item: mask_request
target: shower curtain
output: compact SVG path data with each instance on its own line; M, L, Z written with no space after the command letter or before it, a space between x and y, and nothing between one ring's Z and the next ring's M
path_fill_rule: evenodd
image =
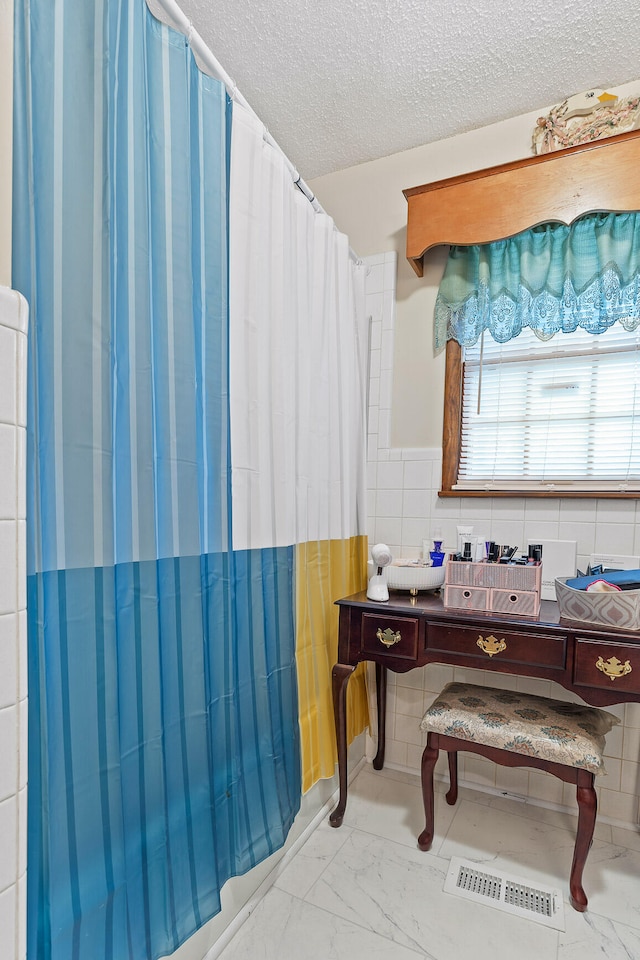
M156 22L142 0L25 0L15 5L14 285L30 302L28 441L29 808L28 817L28 952L39 960L137 960L167 955L220 909L220 888L282 846L300 803L301 786L334 772L326 676L335 652L332 601L363 579L362 476L346 456L365 459L362 408L363 343L362 268L350 266L345 242L321 214L313 231L291 236L291 224L248 228L263 283L251 312L238 302L237 277L258 275L236 239L242 146L230 147L237 120L221 84L200 72L184 38ZM291 365L306 364L295 395L279 361L286 342ZM279 300L295 278L295 305L281 330ZM328 437L327 472L319 474L309 450ZM259 454L258 503L242 487ZM278 248L283 252L278 273L259 262ZM355 731L365 723L364 707L354 704ZM322 270L328 277L324 304L318 309ZM338 523L319 520L336 507L341 511ZM325 372L334 363L341 372L328 383ZM357 370L341 369L341 350ZM357 495L335 494L356 482Z
M364 406L368 368L368 326L364 308L365 268L350 261L347 237L336 232L332 219L314 211L308 200L293 186L283 158L265 139L263 124L237 104L233 112L230 202L230 263L244 266L230 271L231 440L233 468L233 544L241 550L295 544L296 628L303 790L334 773L336 756L331 697L331 668L337 657L338 616L332 601L361 589L366 581ZM353 675L348 688L349 740L367 723L364 666Z

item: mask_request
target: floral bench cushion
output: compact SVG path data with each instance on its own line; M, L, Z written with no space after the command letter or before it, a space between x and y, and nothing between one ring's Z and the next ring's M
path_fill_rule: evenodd
M604 772L603 755L606 734L620 720L611 713L594 707L527 694L466 683L455 682L447 685L426 712L421 723L423 732L433 731L444 735L562 764L585 769L597 774Z

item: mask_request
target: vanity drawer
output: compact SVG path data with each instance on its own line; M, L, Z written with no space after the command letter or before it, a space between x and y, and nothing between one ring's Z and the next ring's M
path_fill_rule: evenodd
M473 666L481 667L487 665L490 661L543 666L564 669L566 661L566 639L563 635L554 636L520 633L516 631L506 631L488 626L484 629L430 624L427 633L427 650L433 652L454 653L480 662Z
M509 589L489 588L462 585L446 584L444 590L444 608L450 608L483 612L505 613L510 615L534 617L539 613L540 601L540 592Z
M533 591L506 589L491 589L490 610L495 613L502 613L521 616L534 617L538 615L540 607L540 594Z
M362 619L361 647L364 654L394 658L413 661L417 659L420 622L417 618L394 617L383 615L364 613Z
M576 637L574 669L574 683L614 692L618 690L640 694L640 645L622 643L614 641L597 641Z
M469 585L458 585L446 584L444 590L444 606L447 608L453 608L466 610L487 611L490 609L490 590L486 588L477 587Z

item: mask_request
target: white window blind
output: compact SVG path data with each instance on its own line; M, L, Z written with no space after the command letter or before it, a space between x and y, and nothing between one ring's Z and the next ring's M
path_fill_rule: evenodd
M604 334L592 335L580 330L570 334L560 334L542 343L528 328L507 344L497 344L488 334L478 344L464 351L461 451L457 489L534 489L617 490L640 490L640 329L629 333L617 322Z

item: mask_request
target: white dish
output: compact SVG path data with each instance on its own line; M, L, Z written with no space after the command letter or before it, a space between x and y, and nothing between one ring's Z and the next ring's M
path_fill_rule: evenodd
M401 561L393 563L386 568L388 588L414 591L427 590L438 590L444 582L445 572L445 566L436 567L413 564L405 566Z

